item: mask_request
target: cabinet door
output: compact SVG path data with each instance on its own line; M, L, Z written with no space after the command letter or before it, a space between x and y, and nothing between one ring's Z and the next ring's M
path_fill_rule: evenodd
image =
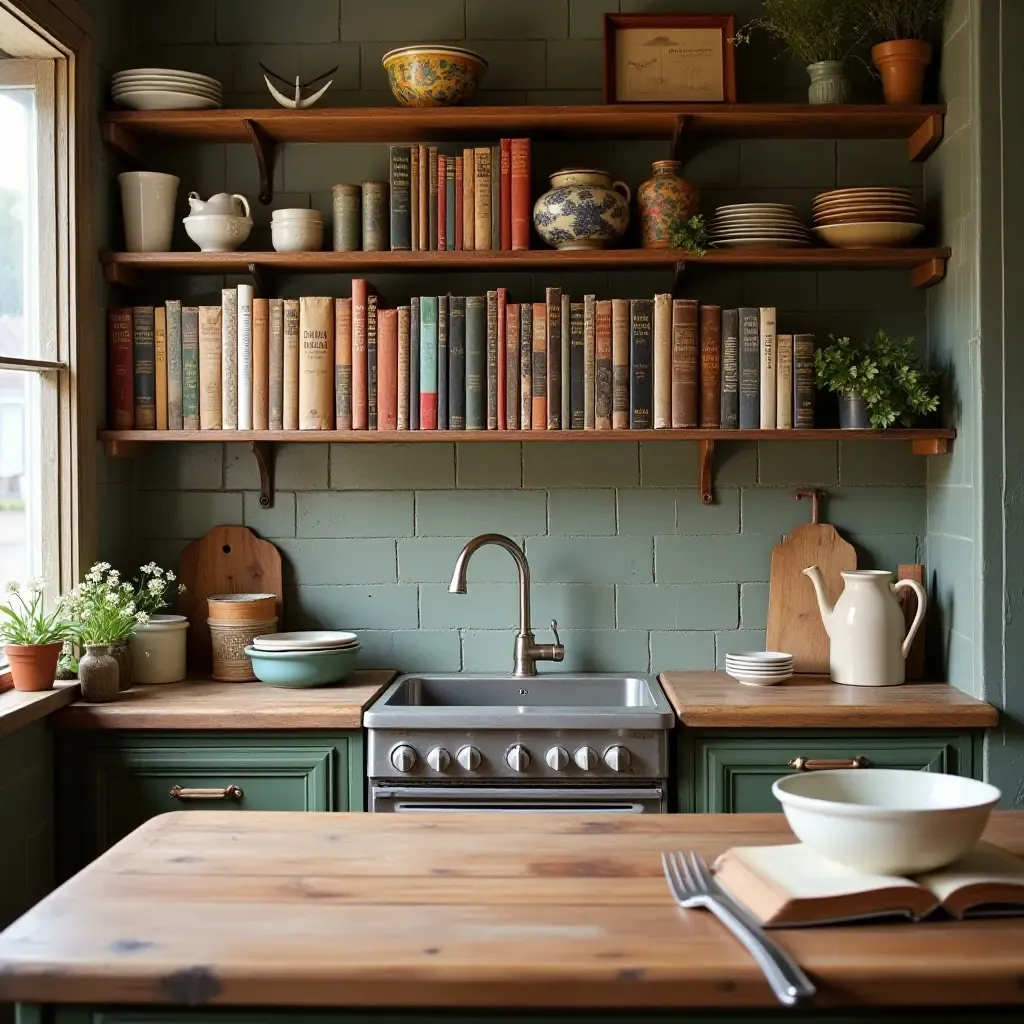
M790 763L797 759L852 763L861 758L865 768L892 768L972 775L971 737L954 734L931 735L850 733L810 733L806 732L737 734L695 733L683 729L679 745L679 810L714 813L775 812L782 810L771 791L772 782L797 770Z

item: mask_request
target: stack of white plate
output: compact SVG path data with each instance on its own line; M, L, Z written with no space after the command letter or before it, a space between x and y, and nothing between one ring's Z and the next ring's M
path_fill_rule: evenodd
M752 203L722 206L716 210L709 232L709 239L714 246L737 248L775 248L807 246L811 244L808 230L792 205L778 203Z
M793 675L794 667L793 655L783 652L735 652L726 655L726 672L743 684L763 686L772 685L785 681Z
M157 68L140 68L118 72L113 75L111 91L114 101L130 108L142 110L183 110L216 108L221 106L223 95L221 83L212 77L190 72Z
M840 248L895 247L906 245L923 231L920 211L913 193L909 189L879 187L835 190L820 194L813 200L814 232L828 244Z
M334 651L358 646L358 639L356 633L337 631L319 630L321 631L301 631L266 634L255 637L252 642L254 647L260 650L272 652L291 652Z

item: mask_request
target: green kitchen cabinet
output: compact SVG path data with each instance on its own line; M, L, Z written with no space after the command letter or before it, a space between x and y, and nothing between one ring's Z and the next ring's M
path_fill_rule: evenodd
M773 781L795 772L790 763L798 758L814 761L838 762L833 767L859 759L864 768L896 768L975 776L981 765L976 753L981 738L970 732L926 731L771 730L698 730L683 728L677 730L677 794L679 811L705 813L773 812L781 810L771 791Z
M364 735L354 731L227 732L221 731L63 732L58 748L58 790L62 876L69 876L151 817L169 811L237 810L324 811L364 810Z

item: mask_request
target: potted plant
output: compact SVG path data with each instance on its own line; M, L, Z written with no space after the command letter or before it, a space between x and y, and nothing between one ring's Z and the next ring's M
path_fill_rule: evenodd
M939 374L921 369L913 349L914 338L892 339L881 329L871 341L856 344L847 337L831 338L831 344L817 350L814 357L817 386L839 394L839 421L842 429L885 429L898 421L902 426L910 426L916 416L934 412L938 407L939 401L933 390Z
M810 104L842 104L849 100L849 81L846 74L846 59L863 37L861 6L864 0L762 0L762 13L738 31L734 42L748 42L755 30L760 30L777 39L806 65L810 77L809 100Z
M33 579L24 588L16 581L7 582L5 589L8 601L0 605L0 641L9 664L14 688L24 691L42 691L52 688L56 677L57 663L65 641L75 636L75 630L61 601L49 615L45 611L45 582L41 579Z
M946 0L863 0L863 29L869 37L879 40L871 49L872 60L881 75L885 102L889 104L919 104L922 99L925 69L931 61L932 47L925 37L932 26L941 20Z
M182 593L186 589L182 583L175 586L175 574L151 562L140 567L140 576L134 582L134 597L136 608L148 614L148 621L136 624L129 641L132 657L134 681L141 684L158 684L182 681L186 675L186 633L189 621L183 615L159 614L169 603L168 597L171 592Z

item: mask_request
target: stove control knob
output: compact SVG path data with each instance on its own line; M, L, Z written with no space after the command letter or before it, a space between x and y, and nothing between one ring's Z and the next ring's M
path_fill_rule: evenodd
M513 771L521 773L527 770L531 761L529 753L521 744L515 744L506 752L506 762Z
M599 759L597 752L591 747L587 746L583 746L576 750L574 756L574 761L579 768L584 771L588 771L597 766Z
M391 763L398 772L407 773L413 769L417 762L417 753L411 746L403 744L395 747L391 752Z
M468 771L473 771L477 769L481 762L481 755L478 749L470 745L464 745L458 751L456 757L459 764L462 768Z
M547 751L545 759L548 766L555 771L562 771L568 766L569 758L567 751L559 745L551 748Z
M434 747L427 753L426 758L427 763L432 770L436 772L445 772L449 766L451 759L447 750L442 747Z
M625 747L618 745L613 745L606 750L604 754L604 761L607 766L614 771L619 772L624 772L630 767L631 759L629 752Z

